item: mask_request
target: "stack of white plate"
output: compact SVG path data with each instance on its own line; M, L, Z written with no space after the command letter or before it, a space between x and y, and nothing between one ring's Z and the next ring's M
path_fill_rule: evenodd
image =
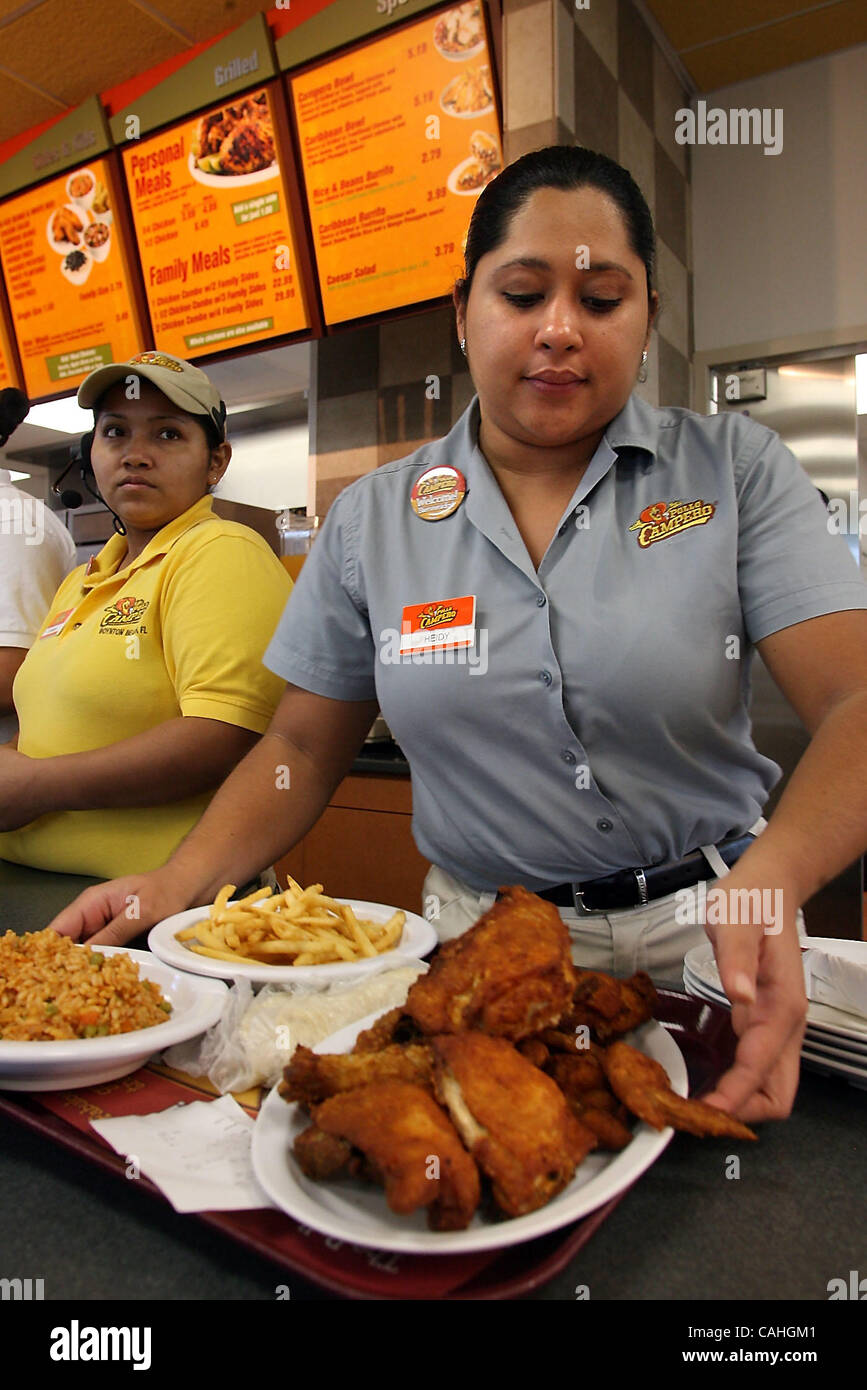
M845 1077L853 1085L867 1089L867 1017L809 1001L806 1032L801 1054L804 1065L825 1074ZM710 943L689 950L684 961L684 983L687 993L728 1007L729 1002L723 991L712 948ZM800 941L803 948L813 947L830 954L867 964L867 943L830 938L805 937Z

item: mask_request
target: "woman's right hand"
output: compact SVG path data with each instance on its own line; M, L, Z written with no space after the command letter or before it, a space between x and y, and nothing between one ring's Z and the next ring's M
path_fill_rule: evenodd
M126 876L87 888L47 925L57 933L91 944L122 945L163 919L196 904L190 901L189 894L177 877L163 868L150 873Z

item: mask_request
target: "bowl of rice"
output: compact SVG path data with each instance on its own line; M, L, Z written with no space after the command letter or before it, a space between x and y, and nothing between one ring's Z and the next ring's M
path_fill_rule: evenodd
M188 1040L207 1030L220 1018L227 993L225 982L186 974L163 964L149 952L118 947L82 945L46 929L36 933L0 935L0 1090L51 1090L96 1084L129 1074L165 1047Z

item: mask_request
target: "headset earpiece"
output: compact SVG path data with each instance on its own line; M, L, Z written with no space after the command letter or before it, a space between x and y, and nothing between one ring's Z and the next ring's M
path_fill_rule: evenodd
M85 473L92 473L92 467L91 452L94 439L94 431L89 431L82 436L79 446L79 452L81 472L83 477Z

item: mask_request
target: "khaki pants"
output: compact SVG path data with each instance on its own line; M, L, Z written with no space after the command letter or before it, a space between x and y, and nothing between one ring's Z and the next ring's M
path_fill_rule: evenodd
M618 976L626 976L644 970L657 985L683 990L683 958L691 948L707 943L708 939L702 924L682 924L675 919L679 900L676 893L656 900L644 906L580 917L570 908L558 908L570 936L574 963L585 968L605 971ZM496 895L492 893L481 894L436 866L432 866L424 882L424 913L436 928L440 941L446 941L462 934L494 903ZM806 933L803 915L798 912L799 935ZM719 880L707 880L708 889Z

